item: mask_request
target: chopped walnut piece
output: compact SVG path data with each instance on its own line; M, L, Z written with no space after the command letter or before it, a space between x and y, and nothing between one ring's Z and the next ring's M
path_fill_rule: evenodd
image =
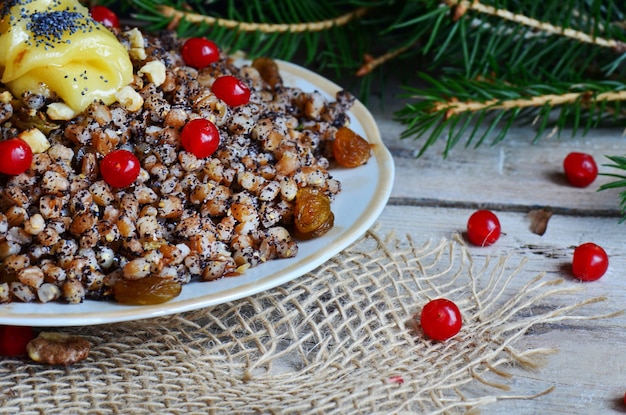
M66 366L74 364L87 358L91 348L90 342L83 337L55 332L42 332L34 339L29 342L27 346L28 356L33 360L40 363L51 365L61 365Z

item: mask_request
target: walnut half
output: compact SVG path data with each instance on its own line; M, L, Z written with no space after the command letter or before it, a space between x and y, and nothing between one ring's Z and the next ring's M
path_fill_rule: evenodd
M34 361L45 364L52 365L63 365L65 366L73 364L85 359L89 354L91 346L88 340L83 337L54 332L41 332L37 337L29 342L27 346L27 351L30 358Z

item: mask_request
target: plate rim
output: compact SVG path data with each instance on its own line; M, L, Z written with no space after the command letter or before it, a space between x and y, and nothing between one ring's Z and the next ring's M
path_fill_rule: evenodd
M367 134L367 139L372 144L372 151L379 171L376 186L366 209L361 216L354 221L325 247L321 252L314 252L301 260L293 263L276 273L271 273L249 282L219 291L219 297L210 294L170 303L130 307L122 306L117 310L114 302L111 310L99 315L86 314L79 310L58 315L50 315L45 312L33 313L23 312L10 314L11 303L0 304L0 324L25 325L44 327L78 326L97 325L149 319L177 314L218 305L248 297L277 287L302 276L320 266L359 239L376 221L386 205L391 194L395 173L395 168L392 156L384 144L378 127L372 114L361 101L356 100L349 111L359 122ZM282 74L306 80L322 91L333 96L343 88L326 78L308 69L290 62L276 60ZM36 305L45 307L45 303ZM62 306L73 307L68 304ZM186 284L183 289L190 285Z

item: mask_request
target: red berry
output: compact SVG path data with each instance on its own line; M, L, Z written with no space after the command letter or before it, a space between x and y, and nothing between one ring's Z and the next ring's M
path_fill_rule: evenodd
M0 355L7 356L18 356L27 354L26 348L27 344L35 337L34 330L30 327L24 326L0 325Z
M602 277L607 271L609 262L607 254L603 248L591 242L587 242L577 247L574 251L572 263L572 271L575 277L583 281L593 281Z
M425 305L421 311L420 322L422 329L426 335L435 340L443 341L452 337L458 333L462 326L462 319L460 311L454 302L444 298L432 300Z
M29 169L32 161L33 155L31 148L25 141L19 138L11 138L11 139L0 141L0 173L12 175L17 175L22 173Z
M570 152L565 158L563 162L563 166L565 174L571 185L578 187L585 187L591 184L596 178L598 174L598 167L593 157L589 154L576 152Z
M186 151L192 153L199 158L205 158L211 156L218 148L220 141L220 134L215 124L208 120L203 118L198 118L188 122L183 128L181 134L181 144Z
M249 102L251 93L247 85L243 81L233 76L227 75L219 77L215 80L212 86L212 92L220 99L230 106L237 106L246 104Z
M104 6L93 6L90 10L90 14L93 19L101 23L105 26L111 28L119 28L120 26L119 20L117 16L113 11L108 8Z
M501 234L501 228L500 223L496 215L492 212L488 210L478 210L472 214L468 220L467 227L467 235L470 242L477 246L486 246L491 245L497 241Z
M119 149L120 150L115 150L107 154L100 163L100 171L103 178L110 186L117 188L122 188L128 186L134 182L138 176L140 171L140 162L134 154L127 150Z
M181 54L186 65L199 69L204 68L220 59L220 52L218 46L213 42L204 38L195 37L187 40L183 45L181 50Z

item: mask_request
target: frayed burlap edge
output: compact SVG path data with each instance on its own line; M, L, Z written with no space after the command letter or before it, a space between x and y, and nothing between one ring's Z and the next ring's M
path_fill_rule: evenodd
M231 303L174 316L142 321L62 330L84 335L94 344L88 360L67 368L49 368L18 359L5 359L0 364L0 414L212 414L380 414L403 413L437 414L476 413L481 406L502 399L532 399L551 390L539 390L535 396L516 396L510 392L511 377L506 368L514 364L534 371L553 350L549 348L518 349L521 337L532 327L569 320L603 318L608 316L584 315L584 306L604 298L585 298L582 292L574 304L555 306L549 300L574 294L581 286L540 275L520 283L525 260L506 257L475 260L459 238L416 244L412 236L382 236L372 230L344 252L317 269L281 287ZM458 303L464 318L464 327L457 336L446 342L432 342L422 335L414 317L430 298L445 297ZM485 394L468 393L477 384L484 385Z

